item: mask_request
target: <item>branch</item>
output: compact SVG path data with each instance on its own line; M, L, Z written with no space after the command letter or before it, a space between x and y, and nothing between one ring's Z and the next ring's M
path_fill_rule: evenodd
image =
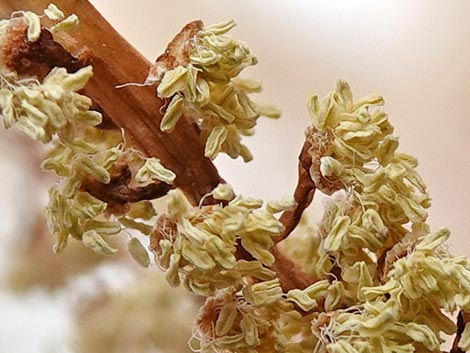
M122 165L111 171L111 181L107 184L96 181L92 176L86 176L82 181L81 189L89 193L95 197L107 203L107 211L114 213L122 213L126 212L128 204L144 200L151 200L159 198L167 194L169 190L173 189L174 187L163 182L158 182L144 186L133 188L129 186L131 179L131 172L128 166Z
M292 289L304 289L315 282L319 279L314 278L309 275L301 268L297 265L289 258L280 252L279 248L275 245L271 250L271 252L275 258L275 262L271 269L276 272L281 283L282 289L286 292Z

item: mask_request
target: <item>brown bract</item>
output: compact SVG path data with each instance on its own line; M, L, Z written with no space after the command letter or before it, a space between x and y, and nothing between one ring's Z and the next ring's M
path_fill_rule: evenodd
M177 225L175 221L170 217L166 214L162 214L164 215L159 216L157 220L153 230L150 236L149 250L153 252L158 256L162 256L162 251L160 241L164 239L172 238L172 235L177 233Z
M211 340L215 339L215 325L219 316L221 309L225 305L226 299L223 295L219 295L214 297L208 297L203 305L200 309L198 315L196 319L195 325L198 329L202 337L207 340Z
M4 58L4 62L7 68L16 73L21 77L35 77L40 80L46 76L53 67L64 67L71 73L76 71L90 63L90 59L84 51L78 58L73 56L61 45L54 41L52 34L46 29L42 28L40 38L36 41L32 42L27 39L27 25L19 20L11 24L8 28L4 43L1 50Z
M203 29L203 22L199 20L197 21L193 21L185 25L183 28L168 45L164 53L158 57L154 65L151 67L147 81L153 83L161 81L164 74L168 71L180 66L186 67L189 62L189 54L192 47L192 39L197 33Z
M327 179L322 175L320 169L321 159L323 155L322 151L323 149L322 143L328 139L324 132L317 131L313 125L308 127L305 133L306 137L306 141L311 145L308 150L311 160L311 164L309 169L310 175L317 189L326 195L330 195L344 187L340 180L334 177Z

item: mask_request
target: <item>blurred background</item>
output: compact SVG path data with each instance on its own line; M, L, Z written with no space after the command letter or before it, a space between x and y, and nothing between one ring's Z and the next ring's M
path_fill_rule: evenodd
M334 89L336 77L342 77L349 81L356 98L372 93L381 93L385 98L385 107L400 139L400 149L419 158L419 171L427 183L433 202L428 220L433 228L445 226L452 230L451 252L470 256L470 193L467 185L470 180L469 136L470 120L470 1L408 0L379 1L259 0L254 1L188 0L95 0L91 1L127 40L152 61L164 50L168 41L189 21L201 18L207 25L232 18L238 23L233 35L246 41L259 60L258 66L245 70L244 76L262 80L265 89L259 98L273 103L283 110L283 116L278 120L260 119L255 137L244 139L254 155L254 161L247 165L240 160L219 157L216 162L222 176L232 184L238 193L265 199L276 199L292 192L297 180L297 157L304 140L303 132L309 121L305 105L308 92L314 92L321 96ZM43 149L18 133L0 129L0 285L0 353L66 352L184 352L197 303L185 293L168 289L157 268L139 270L125 252L108 262L72 245L61 255L52 255L51 248L53 241L44 228L41 216L51 178L38 172ZM315 219L322 211L318 201L310 212Z

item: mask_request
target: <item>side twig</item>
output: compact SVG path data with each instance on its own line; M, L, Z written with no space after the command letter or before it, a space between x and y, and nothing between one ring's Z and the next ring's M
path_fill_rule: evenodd
M274 240L277 243L284 239L295 229L299 222L305 209L309 206L313 199L315 193L316 187L311 178L309 170L310 170L312 163L312 159L308 152L310 148L310 143L306 141L299 156L298 175L298 182L294 194L294 198L297 204L293 210L285 211L281 216L280 220L285 227L285 232Z
M466 353L458 347L459 341L460 343L461 336L465 328L465 325L470 322L470 313L466 312L460 311L458 315L457 322L457 331L456 336L453 343L452 348L449 353Z

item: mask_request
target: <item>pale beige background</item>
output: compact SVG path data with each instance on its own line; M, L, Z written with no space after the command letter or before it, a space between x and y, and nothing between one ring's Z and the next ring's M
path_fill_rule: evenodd
M238 23L234 35L247 41L260 62L256 67L246 71L245 75L262 80L265 87L262 97L275 103L283 110L283 116L279 121L268 120L260 121L255 137L246 140L256 158L249 165L223 158L216 162L223 176L233 184L237 191L247 195L268 198L278 198L291 192L296 182L297 155L303 142L303 131L309 122L305 104L307 93L312 91L322 95L333 89L337 77L347 78L357 98L370 93L382 93L386 100L386 108L400 138L401 149L418 157L420 162L419 170L428 184L433 201L429 220L433 227L448 226L452 231L452 251L470 256L470 225L468 184L470 177L469 139L470 123L470 0L439 1L435 0L349 1L253 0L224 1L218 0L91 0L121 33L149 59L153 59L164 50L166 44L184 24L194 19L201 19L208 24L232 18ZM35 352L54 352L50 348L63 340L60 330L67 331L69 324L63 313L63 300L52 302L40 295L23 301L0 294L0 351ZM45 202L44 196L28 183L28 159L10 150L2 133L0 166L3 179L0 217L1 233L6 234L17 224L27 221L28 204Z

